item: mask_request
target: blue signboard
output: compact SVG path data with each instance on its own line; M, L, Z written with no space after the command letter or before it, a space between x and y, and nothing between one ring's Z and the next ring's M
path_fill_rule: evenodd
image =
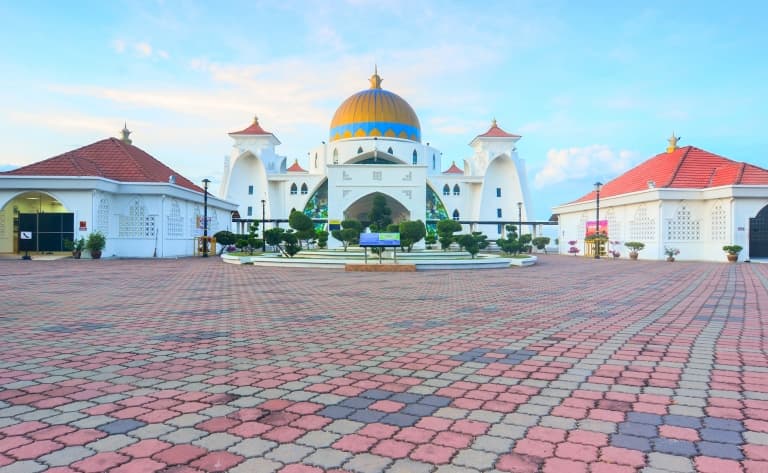
M361 233L359 241L360 246L400 246L400 233Z

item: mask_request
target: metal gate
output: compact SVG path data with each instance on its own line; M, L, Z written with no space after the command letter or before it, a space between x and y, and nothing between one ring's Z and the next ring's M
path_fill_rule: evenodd
M749 258L768 258L768 205L759 212L755 218L750 218L749 223L750 227L749 244Z
M64 244L65 240L74 241L74 213L39 213L29 214L21 213L19 216L19 248L22 252L26 250L40 252L65 251ZM22 232L31 232L32 239L21 239Z

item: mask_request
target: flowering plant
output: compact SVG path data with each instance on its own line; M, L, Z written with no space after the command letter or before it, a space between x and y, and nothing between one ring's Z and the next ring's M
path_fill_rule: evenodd
M673 257L679 254L680 252L680 250L676 248L671 247L669 248L665 247L664 252L668 257Z

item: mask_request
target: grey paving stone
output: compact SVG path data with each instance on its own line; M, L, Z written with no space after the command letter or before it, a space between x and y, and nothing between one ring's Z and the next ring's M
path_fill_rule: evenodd
M252 458L228 470L231 473L274 473L284 466L280 463L264 458Z
M761 445L768 445L768 434L760 432L747 431L742 434L746 442Z
M251 439L246 439L228 448L228 451L248 458L255 457L262 457L267 452L275 448L278 444L275 442L258 438L249 438Z
M648 454L648 462L651 467L674 472L688 473L694 471L694 467L692 462L689 458L662 453L655 452Z
M480 473L480 470L473 468L458 466L450 464L452 465L440 465L435 471L435 473Z
M314 449L309 447L293 444L283 444L270 451L265 455L266 458L283 463L293 463L299 461L314 451Z
M609 434L615 433L617 429L616 423L607 421L594 420L590 419L586 419L579 421L578 425L580 429L597 432Z
M303 459L303 463L320 467L327 470L328 469L340 467L353 455L347 452L330 448L322 448L315 451Z
M184 428L180 428L177 430L164 435L159 439L176 444L182 444L189 443L206 436L210 434L205 431L188 427Z
M699 407L688 406L680 405L670 405L667 410L672 414L696 417L703 417L706 415L703 409Z
M222 432L218 432L206 436L192 442L194 444L205 448L209 450L224 450L236 444L242 440L242 437Z
M48 454L36 459L52 467L61 466L65 466L97 453L93 450L89 449L82 446L71 446Z
M45 422L49 424L57 425L70 424L78 420L79 420L89 416L83 413L77 412L69 412L67 413L63 413L58 415L45 418Z
M116 435L111 435L87 444L86 447L98 452L107 452L116 451L122 448L137 442L138 439L122 434L118 434Z
M0 467L0 473L35 473L47 470L48 466L43 463L29 460L25 461L20 461L10 464L6 466Z
M524 437L529 427L524 426L505 424L495 424L488 430L487 434L497 437L505 438L515 440L520 439Z
M164 424L150 424L137 429L130 432L130 436L142 439L159 438L159 437L174 431L176 427L170 425Z
M409 459L398 459L387 469L387 473L429 473L433 471L433 465Z
M392 459L386 457L365 453L352 456L343 466L343 468L356 473L381 473L385 471L386 467L392 463Z
M209 419L211 417L193 413L187 413L173 418L164 422L178 427L191 427Z
M365 424L358 422L342 419L333 422L325 426L323 430L340 434L344 435L353 433L362 428Z
M513 439L494 436L492 435L483 435L476 437L472 445L473 449L495 453L499 454L509 452L512 450L515 442Z
M341 435L329 432L321 431L310 431L295 441L297 443L317 448L328 447L341 437Z
M470 449L461 450L453 459L452 463L482 470L490 468L494 465L498 457L496 454L478 450Z
M502 422L509 424L524 426L533 426L538 424L540 417L536 415L525 414L521 413L512 413L505 416Z
M577 425L577 421L574 419L564 417L554 416L543 416L540 420L539 425L546 427L555 428L565 430L571 430L575 429Z

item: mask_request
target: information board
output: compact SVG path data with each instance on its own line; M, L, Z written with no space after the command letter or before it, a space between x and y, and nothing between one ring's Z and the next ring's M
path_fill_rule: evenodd
M361 233L359 241L360 246L364 247L371 246L369 247L384 246L400 246L400 233Z

